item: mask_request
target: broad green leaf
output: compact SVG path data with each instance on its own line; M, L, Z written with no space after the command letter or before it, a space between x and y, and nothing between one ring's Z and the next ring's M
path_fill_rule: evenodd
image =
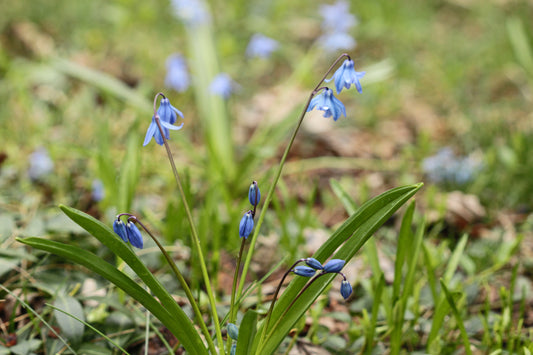
M390 190L365 203L336 230L326 243L322 245L313 257L322 262L330 258L334 258L349 261L381 225L389 218L421 188L424 184L415 184ZM269 323L269 328L260 353L265 355L274 353L277 348L291 328L337 275L327 275L318 278L305 292L302 296L297 299L289 310L285 314L286 310L309 279L302 277L295 277L275 305L272 316L273 321ZM254 353L258 352L260 336L257 336L254 342ZM264 322L258 333L263 332Z
M253 310L248 310L245 314L239 328L239 338L237 344L236 355L247 355L251 354L252 346L253 341L256 335L257 329L257 321L258 313Z
M123 290L129 295L138 301L160 320L176 337L183 345L188 352L192 354L206 354L205 348L196 331L187 317L183 317L179 314L174 313L166 304L162 305L151 295L129 277L114 267L97 256L83 249L73 246L40 238L25 238L17 240L33 247L47 251L73 261L102 276Z
M69 316L68 313L84 322L85 318L82 307L78 300L68 295L61 293L57 297L54 303L55 307L63 311L64 313L54 310L54 315L63 334L70 340L74 342L79 342L84 334L84 324Z

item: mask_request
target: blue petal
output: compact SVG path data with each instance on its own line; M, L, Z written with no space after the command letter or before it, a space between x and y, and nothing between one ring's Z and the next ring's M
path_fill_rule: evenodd
M123 222L119 220L115 220L113 224L113 229L116 234L120 236L121 239L125 242L129 241L128 240L127 237L127 233L126 228Z
M163 127L164 127L171 130L179 130L183 127L184 123L182 121L181 125L177 126L171 124L161 120L160 122L162 126Z
M133 222L128 222L126 228L129 241L134 247L141 249L143 248L143 239L140 231Z
M157 127L154 121L153 120L151 124L150 124L146 134L143 146L145 146L149 143L156 132Z
M316 270L310 267L299 265L301 266L297 266L293 269L293 273L294 273L297 275L306 277L310 277L315 275Z
M312 268L318 270L322 270L323 268L322 264L316 259L314 258L307 258L305 261L306 264Z
M326 273L337 273L341 271L345 263L345 261L341 259L333 259L324 265L324 269L323 272Z

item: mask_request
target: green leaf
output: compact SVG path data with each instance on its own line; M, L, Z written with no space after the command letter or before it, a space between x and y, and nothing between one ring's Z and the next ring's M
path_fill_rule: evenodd
M85 320L82 306L77 299L65 294L59 294L54 302L54 306L66 313L64 313L54 310L54 315L63 334L70 340L74 342L79 342L84 334L84 324L67 315L69 314L83 321Z
M424 184L416 184L392 189L376 197L362 205L352 216L347 219L319 249L313 257L322 262L331 257L349 261L380 226L421 188ZM272 354L278 347L295 323L306 311L336 276L328 274L317 279L294 303L279 322L275 321L270 322L264 342L261 346L261 354ZM295 277L275 305L272 316L272 320L279 320L308 280L303 277ZM263 337L256 337L254 344L254 351L260 348L259 340ZM263 331L264 323L259 331ZM334 252L339 248L338 252Z
M448 303L451 308L457 323L458 327L459 327L465 350L466 355L471 355L472 353L468 336L461 316L458 310L452 295L449 291L444 282L443 279L440 279L440 283L445 296Z
M257 330L257 321L258 313L253 310L248 310L245 314L239 328L239 338L237 344L236 355L246 355L251 354L253 340L254 340Z

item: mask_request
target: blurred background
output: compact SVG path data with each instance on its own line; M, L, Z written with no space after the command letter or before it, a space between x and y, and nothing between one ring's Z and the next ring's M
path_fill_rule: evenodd
M309 93L340 54L349 53L357 71L365 71L362 95L352 89L336 95L346 106L347 115L336 122L316 110L309 113L296 140L263 227L252 270L255 278L265 275L276 262L310 256L350 213L339 197L346 192L354 208L392 187L419 182L426 184L417 195L415 221L426 220L425 252L435 276L421 267L411 324L406 319L405 352L429 348L431 353L454 353L461 342L450 323L430 349L427 336L432 317L419 310L434 307L424 292L429 278L441 275L462 237L466 243L453 278L455 291L464 293L463 303L471 342L481 351L533 351L530 340L533 315L531 309L533 173L533 4L531 0L326 1L280 0L62 1L58 0L14 1L0 0L0 282L54 322L53 312L43 307L43 300L53 300L61 289L83 304L83 314L108 332L132 328L138 319L88 302L87 279L96 282L95 289L110 292L103 281L51 255L36 260L39 254L14 241L16 237L39 236L80 244L113 261L113 257L62 215L56 205L63 204L83 210L110 225L115 214L126 211L143 217L175 252L194 285L199 271L189 263L190 245L188 227L164 150L153 142L142 148L143 139L153 114L153 95L162 91L185 116L183 130L171 133L171 147L187 191L221 299L227 296L239 247L238 222L247 208L247 191L251 180L257 180L264 195ZM349 266L356 295L349 304L325 299L320 309L337 327L313 319L302 326L302 341L329 351L351 354L361 349L363 313L371 310L373 283L378 266L391 283L399 218L394 218L376 234L380 265L369 266L365 254L355 258ZM39 339L32 352L52 351L54 345L25 322L13 320L27 313L0 291L1 344L7 348L14 336L21 343ZM149 243L142 255L154 270L160 269L161 259ZM123 345L138 346L138 333L120 334ZM377 342L383 352L388 346L386 333ZM87 329L83 340L94 343Z

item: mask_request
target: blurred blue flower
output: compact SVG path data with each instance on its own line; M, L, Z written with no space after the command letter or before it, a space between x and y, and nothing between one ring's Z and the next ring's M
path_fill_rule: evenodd
M127 226L126 224L126 229L129 242L135 247L141 249L143 248L143 239L140 231L137 227L133 222L128 221Z
M293 270L293 272L297 275L307 277L311 277L315 275L316 270L310 267L301 265L300 266L296 266Z
M349 5L348 1L339 1L332 5L320 5L320 13L323 18L322 26L325 32L331 33L336 32L346 32L350 30L353 26L357 25L358 21L356 17L350 13L349 9Z
M188 26L196 26L204 24L209 23L211 19L206 4L201 0L171 0L171 5L173 8L175 15L181 20Z
M305 263L312 268L316 270L323 270L324 268L320 262L316 259L312 258L307 258L306 260L305 258Z
M343 297L345 300L349 298L353 291L351 284L346 280L343 280L341 284L340 292Z
M340 32L333 33L328 33L321 36L318 40L318 42L325 51L330 52L335 52L347 50L351 50L355 48L357 43L355 39L350 35L346 33Z
M279 42L271 38L258 33L257 33L252 36L246 50L246 56L253 58L253 57L268 58L279 46Z
M209 86L210 93L223 97L224 99L228 99L231 95L238 87L238 86L231 78L228 74L224 73L220 73L214 77Z
M183 127L183 123L177 127L173 125L177 120L177 114L183 119L183 114L179 110L172 106L167 98L161 98L160 105L157 111L157 115L159 116L161 125L166 139L168 140L170 136L169 130L179 130ZM155 119L155 117L152 117L152 121L147 131L143 145L145 147L151 140L153 136L157 144L162 145L164 144L163 137L162 137Z
M105 197L105 193L104 186L101 180L100 179L96 179L92 181L92 193L91 193L93 201L98 202L104 199Z
M451 148L445 147L440 150L434 155L423 160L422 165L422 169L431 181L438 183L448 183L463 184L471 181L482 168L482 163L470 156L464 157L460 157L456 156Z
M315 107L319 110L325 111L323 117L333 117L335 122L342 114L346 117L346 111L344 106L341 101L336 98L333 94L332 90L326 87L321 93L313 98L310 103L307 109L307 112L311 111Z
M254 182L250 185L249 192L249 200L251 205L253 206L257 206L261 199L261 194L256 181L252 181Z
M116 219L113 224L113 229L116 234L125 242L127 243L128 241L128 239L126 227L124 223L119 219Z
M184 58L179 54L176 53L171 55L167 58L166 63L167 73L165 79L165 86L166 86L179 92L183 92L189 87L190 83L189 73L188 73L186 64Z
M356 86L358 92L362 94L362 87L360 81L361 77L362 79L367 72L359 72L355 71L354 66L354 61L350 59L346 59L342 65L337 69L332 78L324 80L327 82L334 81L336 87L337 95L341 92L343 88L349 89L352 84Z
M36 150L30 154L29 161L29 165L28 174L31 180L35 181L39 180L53 172L54 164L48 153L46 149L41 147Z
M246 239L250 234L254 226L253 216L252 215L252 211L249 211L245 213L240 222L239 229L239 234L240 238L244 238Z
M324 265L323 273L339 273L342 269L344 267L345 261L346 260L338 259L332 259Z

